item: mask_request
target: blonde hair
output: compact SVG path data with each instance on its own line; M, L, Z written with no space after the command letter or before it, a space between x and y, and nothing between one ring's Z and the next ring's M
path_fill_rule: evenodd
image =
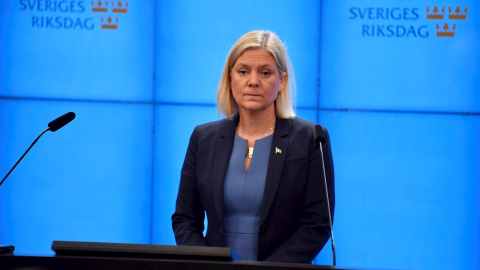
M276 116L280 118L294 118L295 114L292 103L291 90L290 84L292 84L294 93L295 87L294 74L292 65L283 44L275 33L267 31L261 31L257 30L246 33L232 47L228 55L217 90L217 105L218 113L227 116L227 118L232 119L232 116L238 112L238 105L233 97L231 89L231 83L230 72L239 56L247 49L262 48L271 53L277 64L280 74L285 72L286 79L284 89L278 95L275 102L275 108Z

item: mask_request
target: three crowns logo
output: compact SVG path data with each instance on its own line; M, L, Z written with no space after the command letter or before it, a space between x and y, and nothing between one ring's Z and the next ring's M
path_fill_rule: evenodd
M453 23L453 27L452 25L451 29L448 23L444 23L444 25L441 29L438 23L436 23L436 37L454 37L456 29L456 23ZM463 13L459 6L452 12L452 8L448 6L448 20L466 20L468 7L464 7ZM427 19L443 20L445 17L445 7L442 7L441 12L435 5L431 12L428 6L426 7L427 15Z
M109 9L110 8L113 13L127 13L128 11L128 0L125 5L120 1L119 0L116 4L115 1L114 1L105 1L104 3L100 0L96 3L92 0L91 3L92 8L92 12L107 13ZM102 15L101 18L101 25L102 29L118 29L119 17L117 16L114 21L110 15L107 19L104 19ZM110 5L109 6L109 2L112 4Z

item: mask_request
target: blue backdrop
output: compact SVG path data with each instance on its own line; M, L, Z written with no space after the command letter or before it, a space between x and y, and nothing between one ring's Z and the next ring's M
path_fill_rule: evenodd
M199 1L107 1L71 1L17 0L0 2L0 176L4 176L48 122L71 110L78 115L72 123L57 132L45 134L0 189L0 244L14 244L18 253L49 253L52 240L96 241L134 243L174 244L171 221L182 164L190 134L196 125L219 119L215 106L215 91L228 50L242 34L255 29L275 31L285 43L295 69L297 93L295 98L298 116L326 126L331 134L336 176L336 210L334 227L338 266L426 269L480 269L480 184L480 76L480 33L479 2L474 0L444 1L332 1ZM320 264L331 264L330 242L315 260Z

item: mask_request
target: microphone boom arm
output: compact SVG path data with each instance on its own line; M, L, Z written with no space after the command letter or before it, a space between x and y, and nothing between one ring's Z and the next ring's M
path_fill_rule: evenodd
M20 162L29 151L36 143L43 134L50 130L50 127L49 127L43 131L34 141L26 151L17 162L11 169L3 179L0 183L0 187L3 183L7 178Z
M48 124L48 128L43 131L34 141L31 145L26 151L12 168L3 179L0 183L0 187L3 183L24 157L35 144L43 134L50 130L50 131L54 132L59 129L66 125L73 120L76 116L74 112L69 112L52 121Z

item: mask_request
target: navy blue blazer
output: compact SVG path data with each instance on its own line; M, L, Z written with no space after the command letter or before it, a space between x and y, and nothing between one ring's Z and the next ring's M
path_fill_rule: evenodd
M257 257L259 261L311 263L326 243L330 235L327 205L323 180L323 173L318 145L314 141L314 123L297 118L289 119L277 118L272 143L261 213ZM171 219L177 245L212 246L224 246L223 229L223 201L224 181L234 141L235 129L240 117L236 116L233 120L226 119L197 126L191 136L182 170L175 212ZM329 135L324 127L326 139L323 149L332 217L335 203L334 188L334 170ZM205 213L207 214L208 224L205 238L203 234Z

